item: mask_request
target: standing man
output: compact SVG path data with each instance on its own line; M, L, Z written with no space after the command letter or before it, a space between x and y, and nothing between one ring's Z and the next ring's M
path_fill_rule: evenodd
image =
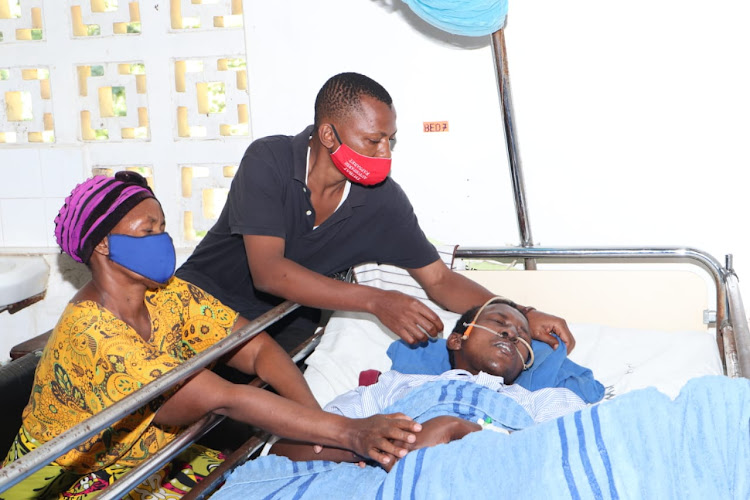
M304 305L267 329L287 351L312 334L320 318L320 309L362 311L374 314L383 324L409 343L423 341L443 330L441 319L420 301L401 293L340 281L330 277L364 262L388 263L406 269L434 301L449 310L460 313L491 298L494 294L471 280L448 269L422 231L410 203L400 186L390 177L391 147L396 135L396 114L390 94L373 79L357 73L341 73L330 78L316 95L314 124L295 136L273 136L255 140L246 151L219 219L176 275L199 286L247 318L253 319L286 299ZM555 345L551 332L557 333L571 350L575 342L564 320L525 306L533 338Z

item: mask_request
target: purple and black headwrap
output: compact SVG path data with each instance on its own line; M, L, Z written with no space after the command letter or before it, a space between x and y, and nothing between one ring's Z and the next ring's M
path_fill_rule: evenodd
M68 197L55 220L55 234L57 242L63 251L79 262L88 263L95 247L117 224L125 215L139 203L148 198L156 198L144 179L139 173L128 171L116 172L115 177L95 176L76 186Z

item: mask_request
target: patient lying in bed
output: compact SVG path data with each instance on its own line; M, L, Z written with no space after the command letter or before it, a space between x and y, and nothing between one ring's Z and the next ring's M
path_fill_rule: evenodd
M403 457L389 473L377 467L358 468L355 464L320 461L301 463L273 455L250 461L235 471L211 500L228 500L249 498L302 499L450 498L454 499L499 498L589 499L646 498L750 498L750 419L750 381L722 376L706 376L689 381L675 400L652 388L637 390L548 422L530 426L508 435L490 431L472 432L450 443L416 450ZM513 401L484 388L474 393L467 385L441 386L428 383L411 392L391 409L412 410L429 419L438 411L455 408L460 412L484 412L509 425L524 426L522 415L511 408ZM446 404L426 404L444 392Z
M250 493L256 498L295 499L447 498L464 499L507 497L551 498L750 498L750 418L750 380L711 375L691 380L674 400L653 388L633 391L598 405L586 405L566 389L547 390L550 398L535 397L542 392L518 388L519 373L531 362L531 353L518 338L525 338L524 319L507 304L498 303L459 320L457 327L472 330L455 332L448 340L455 369L441 376L402 377L387 372L376 385L359 389L331 403L329 409L346 413L379 411L383 403L370 407L379 390L395 402L383 410L403 413L424 424L417 445L390 470L325 460L356 462L360 458L327 456L329 449L316 456L309 445L295 448L318 460L299 462L273 455L253 460L236 469L212 500L246 499ZM477 421L509 431L493 432ZM567 410L571 412L553 420L543 421ZM294 456L293 444L287 454Z
M543 422L585 407L585 402L573 392L565 388L547 388L531 391L513 383L523 371L528 369L535 363L527 319L510 300L495 298L481 307L475 307L462 315L446 342L451 369L439 375L411 374L390 371L383 374L375 384L358 388L336 398L326 406L324 410L353 418L362 418L382 412L417 388L431 382L452 381L470 386L474 384L487 388L512 400L528 415L533 423ZM423 423L423 429L418 435L416 443L404 446L417 449L451 441L488 426L494 427L491 419L479 419L473 422L454 415L441 415ZM347 451L329 448L316 453L309 445L280 440L272 449L270 453L298 460L325 460L358 462L362 459Z

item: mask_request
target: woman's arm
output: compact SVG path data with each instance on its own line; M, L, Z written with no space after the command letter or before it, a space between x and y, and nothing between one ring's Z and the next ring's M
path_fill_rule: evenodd
M446 443L462 438L467 434L482 429L478 424L453 416L440 416L429 420L424 423L414 442L396 442L396 444L410 451ZM280 440L271 447L269 454L287 457L295 461L324 460L339 462L360 462L363 458L349 451L330 447L324 447L321 452L315 452L312 446L308 443L297 442L288 440ZM394 457L395 459L381 465L386 471L390 470L400 457Z
M280 395L310 408L321 409L314 397L300 370L285 351L266 332L262 332L229 355L227 361L228 365L250 375L255 375L268 384ZM248 324L248 320L240 316L233 329L233 333Z
M364 457L369 457L384 465L393 461L392 457L403 457L407 451L404 447L393 442L413 443L422 426L402 414L378 415L364 419L350 419L305 406L265 390L242 384L234 384L208 370L203 370L191 378L164 403L155 416L154 424L187 425L210 413L224 415L238 421L254 425L281 437L323 445L348 449Z
M302 461L323 460L337 462L348 462L352 463L364 461L362 457L348 450L332 447L323 447L321 451L315 452L314 447L307 443L285 439L281 439L274 444L269 450L269 454L286 457L294 461Z

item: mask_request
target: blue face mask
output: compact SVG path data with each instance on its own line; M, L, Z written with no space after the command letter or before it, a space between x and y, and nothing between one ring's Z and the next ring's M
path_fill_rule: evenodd
M171 238L167 232L157 234L141 237L137 237L121 234L110 234L108 238L109 244L109 258L120 265L155 282L165 284L175 272L176 258L174 246Z

